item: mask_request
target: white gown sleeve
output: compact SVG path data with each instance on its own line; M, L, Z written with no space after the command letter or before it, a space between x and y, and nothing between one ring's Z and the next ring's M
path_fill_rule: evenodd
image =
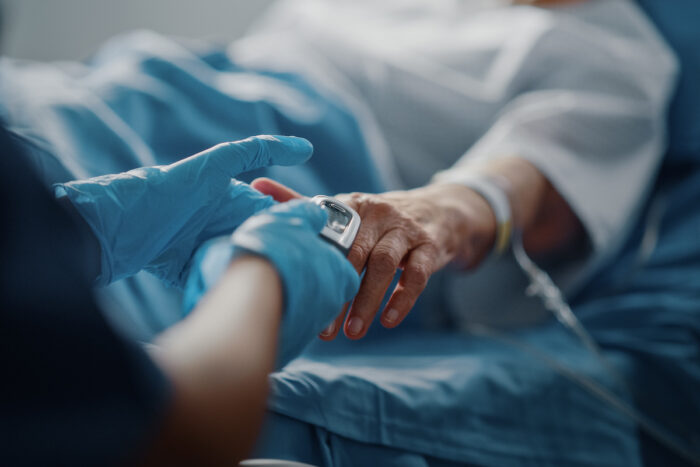
M607 0L600 2L594 1L575 10L565 9L547 16L549 22L523 59L522 66L509 84L520 91L503 109L489 130L452 168L436 174L435 179L458 178L460 173L466 173L473 162L514 155L525 158L538 167L566 200L584 225L595 252L602 253L622 241L634 215L645 198L665 150L665 116L676 74L676 60L657 33L636 8L626 1Z

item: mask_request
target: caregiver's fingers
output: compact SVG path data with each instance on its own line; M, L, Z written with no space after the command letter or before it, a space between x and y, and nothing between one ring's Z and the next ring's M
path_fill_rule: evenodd
M381 323L388 328L392 328L398 325L406 316L410 312L419 296L424 290L435 267L435 262L436 252L434 247L428 243L413 250L405 261L403 271L398 284L384 310L381 317Z
M304 198L304 196L288 187L276 181L265 177L255 179L251 184L251 186L258 191L273 198L276 202L286 202L295 199Z
M272 198L255 189L243 182L236 180L232 180L226 193L222 195L218 201L217 208L211 217L203 233L206 237L220 235L229 234L247 218L275 204Z
M377 312L399 266L409 250L410 246L410 241L406 234L401 230L396 229L389 232L374 246L367 261L367 268L359 291L354 300L345 325L345 335L353 340L363 337Z
M313 152L313 147L310 142L302 138L287 136L278 136L260 135L239 141L220 144L189 159L198 159L213 163L217 168L233 178L244 172L272 165L294 165L302 163L309 159Z
M349 304L346 304L343 308L342 312L338 315L334 321L320 333L319 337L325 341L330 341L334 339L338 334L342 327Z

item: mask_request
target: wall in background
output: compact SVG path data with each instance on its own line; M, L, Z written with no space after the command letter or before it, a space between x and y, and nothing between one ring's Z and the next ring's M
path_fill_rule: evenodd
M168 34L228 41L241 35L262 11L270 4L272 0L4 0L3 52L10 56L42 60L86 58L101 43L108 38L125 30L145 28Z

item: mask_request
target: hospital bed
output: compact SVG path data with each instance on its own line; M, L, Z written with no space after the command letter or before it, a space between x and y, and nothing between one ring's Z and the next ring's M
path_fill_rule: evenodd
M273 376L270 415L258 448L259 456L295 459L320 465L406 465L599 465L641 465L643 458L662 459L669 454L639 433L634 420L611 408L551 367L559 364L605 386L614 386L598 361L553 320L500 336L471 330L469 335L438 327L425 332L422 319L435 311L435 297L425 296L413 312L413 320L392 333L376 327L361 344L342 340L312 345L304 355ZM297 134L315 141L316 155L309 166L249 173L246 180L262 175L278 179L305 194L383 190L359 129L343 106L315 90L296 75L240 68L220 49L193 50L154 34L142 32L113 40L85 65L57 66L44 64L22 65L6 59L0 63L0 88L3 117L29 150L47 184L130 169L137 166L167 163L217 143L261 133ZM697 359L700 333L697 305L700 294L700 203L687 201L700 199L700 169L687 161L677 167L669 166L655 187L655 193L632 236L610 266L573 301L574 310L616 367L631 377L638 392L620 391L622 400L643 405L679 433L698 433L700 366ZM120 327L143 341L181 318L178 292L166 289L151 277L141 276L120 283L100 293L102 302ZM295 100L279 99L280 94L239 94L237 90L261 77L276 81L275 93L289 93ZM655 248L645 249L649 224L656 230ZM222 85L223 75L237 77L239 88ZM660 215L652 216L658 199L666 200Z

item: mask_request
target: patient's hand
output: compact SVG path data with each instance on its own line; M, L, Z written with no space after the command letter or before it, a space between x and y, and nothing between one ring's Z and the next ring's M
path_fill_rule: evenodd
M456 185L432 185L416 189L375 194L356 193L336 196L355 209L362 218L362 224L348 257L359 273L366 268L366 273L344 325L346 335L353 339L360 339L367 331L397 270L404 270L381 316L381 322L386 327L395 327L405 318L426 286L431 275L454 259L470 268L478 265L491 249L496 237L496 219L490 207L484 199L469 188ZM271 180L261 179L252 183L254 187L280 201L285 201L300 195ZM334 339L343 324L345 309L321 336L325 340Z

